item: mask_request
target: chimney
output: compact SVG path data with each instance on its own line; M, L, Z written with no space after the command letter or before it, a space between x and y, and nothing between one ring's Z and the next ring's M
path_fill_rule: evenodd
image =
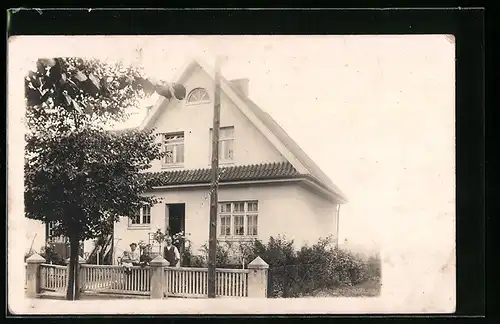
M238 79L232 80L230 81L234 88L236 88L240 93L246 97L248 97L249 85L249 79L245 78L241 78L243 79Z

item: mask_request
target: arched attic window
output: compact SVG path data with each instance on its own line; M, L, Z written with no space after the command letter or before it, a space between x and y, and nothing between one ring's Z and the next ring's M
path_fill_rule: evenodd
M210 98L207 91L205 89L201 88L197 88L193 90L192 90L187 97L187 103L190 104L201 103L205 103L210 101Z

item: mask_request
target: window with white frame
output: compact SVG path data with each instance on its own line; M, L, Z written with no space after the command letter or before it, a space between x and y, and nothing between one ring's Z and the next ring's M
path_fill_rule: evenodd
M257 224L258 218L258 201L237 201L235 202L219 202L219 237L224 238L233 238L256 237L258 234L258 228Z
M163 166L167 167L170 166L176 166L184 164L184 132L179 132L177 133L173 133L163 134L163 148L166 153L163 162Z
M205 103L210 101L210 97L206 89L200 88L195 88L197 89L193 89L188 95L187 98L187 102L188 104L199 103Z
M141 208L139 208L139 209L134 216L129 218L129 226L149 226L151 223L151 207L149 206L145 206Z
M219 130L219 163L232 163L234 160L234 126L228 127L221 127ZM212 143L213 129L210 129L210 162L212 158Z

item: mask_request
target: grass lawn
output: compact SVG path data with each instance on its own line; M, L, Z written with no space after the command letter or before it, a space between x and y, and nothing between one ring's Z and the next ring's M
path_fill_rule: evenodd
M380 295L381 285L380 279L376 280L372 279L355 286L349 287L350 286L339 287L334 289L324 290L318 290L311 295L314 297L377 297Z

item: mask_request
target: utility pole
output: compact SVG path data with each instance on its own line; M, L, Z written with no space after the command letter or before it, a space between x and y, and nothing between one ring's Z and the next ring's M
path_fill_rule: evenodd
M221 58L217 56L215 64L215 72L214 111L213 118L212 141L212 154L210 200L209 240L208 273L208 298L216 298L216 266L217 230L218 189L219 161L219 139L220 117L220 72Z

